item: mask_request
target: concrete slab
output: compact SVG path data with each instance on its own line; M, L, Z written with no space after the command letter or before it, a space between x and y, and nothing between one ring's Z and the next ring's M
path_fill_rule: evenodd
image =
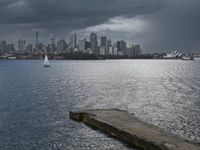
M137 118L130 114L125 111L120 110L116 109L110 109L108 110L91 110L75 111L71 111L70 114L70 118L77 121L82 122L92 127L102 130L107 133L111 134L116 137L126 142L144 150L200 150L200 146L198 144L194 144L180 138L176 137L176 136L166 132L152 125L147 124L137 119Z

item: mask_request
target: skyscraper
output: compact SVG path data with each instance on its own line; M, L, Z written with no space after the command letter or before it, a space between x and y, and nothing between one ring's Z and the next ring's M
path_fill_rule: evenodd
M36 37L35 50L38 54L39 51L38 50L38 37L39 33L40 32L36 31Z
M59 40L57 43L57 52L59 53L63 53L67 48L67 42L66 44L65 40Z
M29 53L33 53L33 48L32 44L28 44L26 48L26 51Z
M71 35L70 40L70 47L72 48L76 48L77 46L77 33L75 33Z
M126 42L123 40L119 41L117 41L117 44L118 52L120 55L124 55L126 51Z
M142 49L141 49L139 44L138 44L134 46L135 50L135 55L137 56L142 55Z
M105 36L101 37L101 46L102 46L106 47L107 45L107 38L108 37Z
M108 37L105 36L101 37L101 41L100 50L100 55L107 55L107 38Z
M15 48L13 43L8 43L7 46L8 52L10 52L11 53L15 51Z
M108 50L111 45L112 47L112 43L111 39L108 39L107 42L107 48Z
M83 40L79 40L78 43L78 47L79 51L83 51L82 52L86 50L86 40L84 38Z
M5 41L1 41L0 46L0 51L1 53L5 53L7 50L7 42Z
M50 44L50 52L53 53L56 51L55 40L55 33L53 33L52 35L51 33Z
M19 39L18 42L18 50L24 50L25 46L26 43L24 39Z
M93 53L96 54L97 54L97 44L98 46L97 38L97 34L95 33L91 33L90 36L90 47Z
M44 52L43 45L42 43L38 43L38 52L40 53Z

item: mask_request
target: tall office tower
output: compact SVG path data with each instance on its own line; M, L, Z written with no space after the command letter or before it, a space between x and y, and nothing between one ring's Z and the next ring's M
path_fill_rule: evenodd
M123 40L119 41L117 41L118 54L123 55L125 54L126 50L126 42Z
M38 47L38 37L39 33L40 32L36 31L36 39L35 48L35 52L38 53L39 52Z
M111 39L108 39L107 42L107 48L108 50L111 45L112 47L112 43Z
M88 50L90 49L90 42L86 40L85 43L86 41L85 45L86 43L85 47L87 51Z
M90 47L92 51L94 54L98 54L97 51L98 42L97 41L97 34L95 33L91 33L90 36Z
M7 45L6 41L1 41L0 46L0 53L4 53L7 52Z
M50 53L54 53L56 51L55 40L55 33L53 33L52 35L51 33L50 46Z
M135 47L134 43L133 45L132 43L130 46L130 55L132 56L136 56Z
M8 52L11 53L15 51L15 48L13 43L8 43L7 46Z
M86 49L86 40L84 38L83 40L79 40L78 43L78 47L79 51L80 51L84 52Z
M33 53L33 45L32 44L28 44L26 48L26 51L29 53Z
M141 49L139 44L138 44L134 46L135 50L135 55L137 56L142 55L142 49Z
M67 48L67 42L66 44L65 40L59 40L57 43L57 52L59 53L63 53Z
M44 51L43 47L43 43L38 43L38 51L39 53L43 53Z
M106 48L104 46L100 46L100 55L106 55Z
M108 49L108 54L110 55L114 55L114 47L113 46L109 46Z
M100 55L107 55L108 54L107 51L107 37L103 36L102 38L101 36L101 40L100 51Z
M70 40L70 47L72 48L76 48L77 46L77 33L75 33L71 35Z
M18 50L24 50L25 46L26 43L24 39L19 39L18 42Z
M107 45L107 37L103 36L105 37L101 37L101 46L102 46L106 47Z

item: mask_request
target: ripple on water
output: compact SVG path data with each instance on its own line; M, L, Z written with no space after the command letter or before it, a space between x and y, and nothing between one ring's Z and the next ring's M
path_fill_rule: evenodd
M99 131L92 130L84 125L71 121L68 117L69 110L74 109L107 108L115 108L124 109L136 115L139 119L158 126L168 131L195 142L200 142L200 120L199 116L200 112L200 70L198 61L181 61L149 60L113 60L111 61L52 61L50 68L44 70L42 61L0 61L0 147L4 149L65 149L99 149L130 149L126 145L104 134L99 133Z

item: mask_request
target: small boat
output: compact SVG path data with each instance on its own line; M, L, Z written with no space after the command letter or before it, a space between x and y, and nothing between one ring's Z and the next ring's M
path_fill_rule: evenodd
M188 57L184 56L183 58L182 56L182 60L193 60L195 59L191 56L192 57Z
M14 56L10 56L9 55L8 60L16 60L16 57Z
M50 66L47 54L45 56L44 63L44 67L50 67Z

